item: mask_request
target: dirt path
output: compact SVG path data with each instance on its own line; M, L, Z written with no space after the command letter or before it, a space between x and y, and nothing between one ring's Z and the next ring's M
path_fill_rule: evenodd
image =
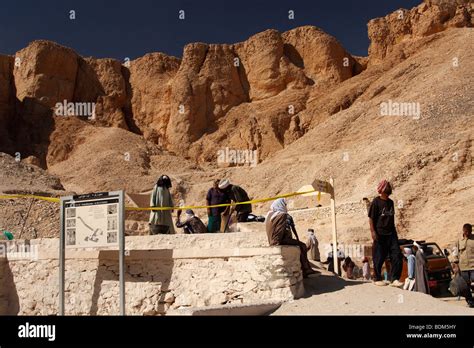
M336 277L330 273L325 271L317 277L305 280L306 293L303 298L284 304L271 315L341 315L345 314L354 315L468 315L474 315L474 309L468 308L464 300L458 302L457 298L439 299L419 293L410 292L388 286L378 287L369 282L351 281Z

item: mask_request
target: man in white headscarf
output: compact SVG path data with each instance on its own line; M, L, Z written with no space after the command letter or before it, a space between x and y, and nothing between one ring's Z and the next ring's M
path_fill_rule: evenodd
M222 179L219 184L218 187L221 191L225 193L229 200L235 203L247 202L251 200L250 199L246 191L241 187L237 185L231 183L229 179ZM248 222L248 217L252 212L252 206L249 202L248 204L241 204L235 205L233 209L237 212L237 222ZM230 210L230 209L228 206L222 215L228 215Z
M299 240L293 219L287 212L287 203L285 199L281 198L273 202L269 211L266 217L266 230L269 243L271 246L280 245L294 245L300 247L300 261L304 278L308 277L311 274L316 273L312 268L307 256L307 248L305 244ZM295 235L297 239L292 239L292 231Z
M416 252L415 256L416 260L415 273L415 291L420 292L427 294L430 294L429 282L428 281L427 263L427 259L422 246L416 242L414 242L413 247Z

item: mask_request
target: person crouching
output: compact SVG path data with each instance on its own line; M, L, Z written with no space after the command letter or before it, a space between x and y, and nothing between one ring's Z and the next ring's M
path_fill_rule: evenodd
M193 210L189 209L185 213L185 220L182 222L180 218L182 210L178 210L177 213L176 227L183 228L185 234L207 233L207 228L203 222L201 221L199 217L195 216Z

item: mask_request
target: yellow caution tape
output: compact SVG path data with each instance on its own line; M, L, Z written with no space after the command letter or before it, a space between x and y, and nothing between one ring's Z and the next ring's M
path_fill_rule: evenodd
M0 195L0 199L10 199L25 198L29 198L46 201L49 202L58 203L60 202L60 198L42 196L25 194L9 194L7 195Z
M311 191L299 192L295 192L267 198L258 199L242 202L230 203L214 205L204 206L190 206L168 207L149 207L145 208L135 207L126 207L126 210L141 211L156 211L171 210L175 210L182 209L180 210L191 209L203 209L219 207L223 207L240 205L249 204L260 203L275 200L280 198L284 198L316 192L312 189Z
M267 198L258 199L242 202L230 203L214 205L192 206L166 207L148 207L144 208L138 207L125 207L126 210L133 211L158 211L175 210L182 209L180 210L191 209L203 209L220 207L224 207L248 204L260 203L275 200L280 198L284 198L306 194L316 192L316 190L309 190L311 191L297 192L289 193ZM59 203L60 199L58 198L34 195L20 194L13 194L11 195L0 195L0 199L8 199L29 198L46 201L48 202Z

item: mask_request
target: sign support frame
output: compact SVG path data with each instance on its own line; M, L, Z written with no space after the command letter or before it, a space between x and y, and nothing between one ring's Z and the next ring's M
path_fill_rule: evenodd
M118 233L119 255L118 259L119 265L119 287L120 315L126 316L125 305L125 232L125 195L123 190L117 191L106 192L110 196L118 196L119 200L118 222L119 226ZM64 196L60 198L60 227L59 250L59 315L64 317L65 313L65 252L66 248L65 243L65 208L64 206L66 202L73 201L78 196Z
M336 207L335 198L334 179L331 177L329 182L331 186L331 204L332 224L332 228L333 250L333 256L334 270L336 274L339 274L339 270L338 249L337 233L336 216Z

